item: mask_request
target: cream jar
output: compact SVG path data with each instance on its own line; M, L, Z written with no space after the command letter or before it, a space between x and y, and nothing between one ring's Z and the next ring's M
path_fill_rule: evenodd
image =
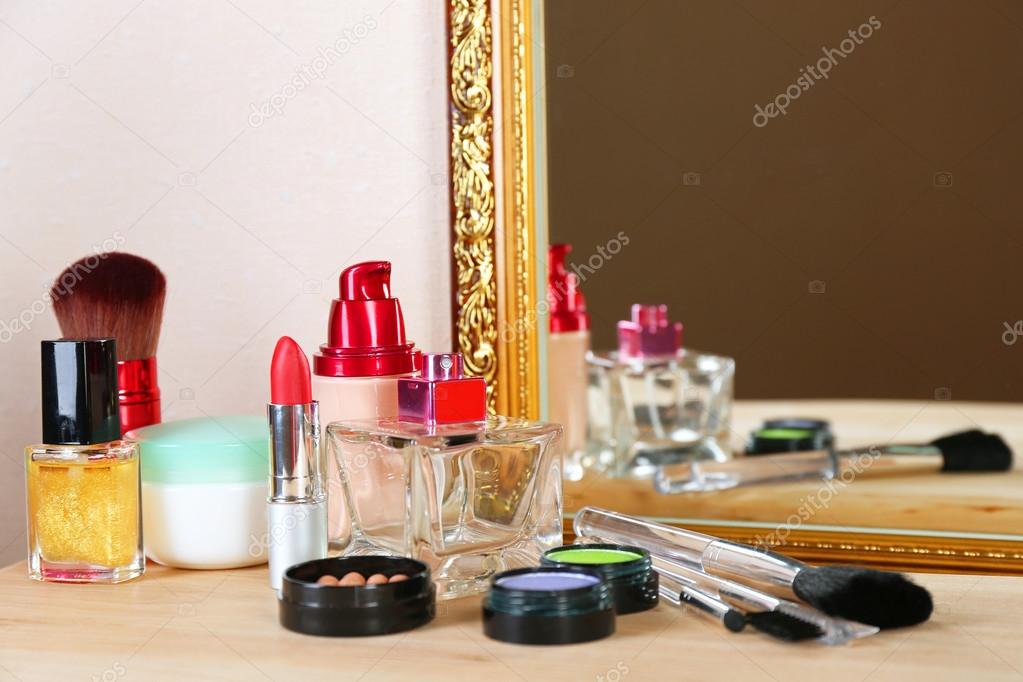
M265 418L250 416L226 416L187 419L149 426L130 432L125 438L139 441L141 448L141 471L143 534L146 555L155 562L172 567L191 569L227 569L261 564L267 561L267 473L269 469L269 430Z

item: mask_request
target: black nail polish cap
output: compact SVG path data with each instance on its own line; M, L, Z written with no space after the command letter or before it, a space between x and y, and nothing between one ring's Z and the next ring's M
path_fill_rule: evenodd
M41 342L42 413L43 443L55 445L87 445L114 441L121 438L117 375L116 344L114 339L73 339L47 340Z

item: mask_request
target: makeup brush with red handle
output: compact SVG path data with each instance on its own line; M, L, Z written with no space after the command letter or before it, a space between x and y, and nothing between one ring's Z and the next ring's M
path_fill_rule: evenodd
M166 292L166 280L159 268L147 259L130 254L112 252L87 256L68 266L55 280L50 291L55 313L64 338L115 338L117 342L119 399L122 433L161 421L160 391L158 386L156 354L159 338Z

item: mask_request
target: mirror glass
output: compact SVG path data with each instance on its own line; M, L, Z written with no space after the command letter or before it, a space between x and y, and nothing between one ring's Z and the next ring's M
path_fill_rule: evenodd
M589 437L565 486L568 510L590 503L670 519L760 523L765 528L835 528L938 533L1023 539L1023 474L1012 468L999 441L976 434L932 445L941 436L974 429L997 434L1011 447L1023 442L1023 310L1020 305L1023 205L1013 181L1023 143L1020 35L1023 13L1003 3L963 14L961 3L727 3L546 0L544 38L549 242L573 247L552 255L551 272L569 272L553 285L547 380L551 417L565 421L571 446ZM764 424L768 419L825 419L827 431L796 423ZM585 344L593 347L585 378L575 371ZM588 404L584 426L571 405ZM944 467L998 471L941 472Z

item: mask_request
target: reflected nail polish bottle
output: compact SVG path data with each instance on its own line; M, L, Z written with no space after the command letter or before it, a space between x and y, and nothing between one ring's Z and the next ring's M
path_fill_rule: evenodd
M486 417L486 387L483 379L464 377L461 354L424 354L422 377L398 380L399 414L397 419L337 422L328 428L329 454L339 466L344 503L351 514L352 533L343 555L391 554L413 558L430 564L440 598L452 598L485 591L492 574L511 568L537 565L544 550L562 544L561 470L561 426L505 417Z
M682 348L682 323L669 321L666 305L632 305L631 319L618 322L618 351L589 354L589 424L588 449L600 468L609 476L652 476L658 466L696 459L728 459L727 454L735 364L733 359Z
M41 347L43 434L45 444L26 447L29 564L29 576L38 580L65 582L118 583L138 577L145 571L141 524L139 451L137 443L121 440L115 340L107 339L43 341Z
M319 403L320 423L325 426L338 420L394 418L398 413L398 379L415 375L421 354L406 338L402 310L398 299L390 296L391 262L371 261L351 265L340 274L339 297L332 302L328 328L328 340L314 357L312 384L313 398ZM328 535L331 551L335 552L347 545L351 528L337 486L339 479L336 463L331 459L327 464ZM390 504L400 504L401 500L389 500Z
M564 476L566 480L581 480L586 466L586 450L587 408L586 404L587 376L586 355L590 348L590 320L584 297L578 289L578 277L566 268L566 258L573 248L568 244L551 244L548 255L548 287L547 294L549 310L548 363L548 405L550 421L561 424L564 429Z

